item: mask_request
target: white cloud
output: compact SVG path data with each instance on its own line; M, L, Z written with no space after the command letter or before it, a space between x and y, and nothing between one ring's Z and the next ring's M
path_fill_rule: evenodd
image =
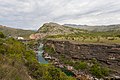
M50 22L52 21L64 24L65 23L72 23L81 24L96 25L113 24L118 24L120 21L120 0L0 0L0 24L16 27L20 28L29 29L38 29L40 26L41 25L46 22Z

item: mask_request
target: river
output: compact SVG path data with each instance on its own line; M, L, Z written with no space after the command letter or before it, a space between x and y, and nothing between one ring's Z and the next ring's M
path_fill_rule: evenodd
M48 60L47 62L42 55L44 51L43 48L43 44L41 42L40 45L38 48L38 55L37 55L39 63L46 64L48 64Z

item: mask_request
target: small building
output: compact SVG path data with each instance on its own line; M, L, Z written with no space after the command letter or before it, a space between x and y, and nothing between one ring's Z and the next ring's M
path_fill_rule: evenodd
M24 38L22 37L17 37L18 40L24 40Z

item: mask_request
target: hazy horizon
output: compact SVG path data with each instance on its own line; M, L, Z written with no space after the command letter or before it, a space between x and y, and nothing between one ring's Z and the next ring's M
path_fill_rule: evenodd
M68 24L87 25L105 25L120 24L120 0L82 0L44 0L6 0L0 0L0 12L1 10L0 17L0 25L2 25L15 28L26 29L36 30L40 27L45 23L49 22L53 22L61 24Z

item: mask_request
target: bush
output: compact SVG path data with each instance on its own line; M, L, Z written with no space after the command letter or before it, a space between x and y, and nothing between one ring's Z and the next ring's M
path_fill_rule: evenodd
M74 65L74 68L78 70L81 69L82 69L82 70L87 68L87 63L82 61L78 62L77 61Z
M105 67L100 67L99 65L95 64L91 67L91 69L90 70L92 74L99 78L101 78L101 77L109 75L109 69Z
M95 64L95 65L92 66L90 72L91 70L91 73L97 77L101 77L102 75L101 71L100 66L99 66Z
M120 35L119 34L115 36L120 38Z
M5 36L1 31L0 34L0 38L5 38Z
M53 47L47 46L48 45L44 46L45 53L46 52L50 54L54 54L55 53L55 49L54 51Z
M105 67L103 68L101 68L102 73L104 76L108 76L110 71L109 68Z

